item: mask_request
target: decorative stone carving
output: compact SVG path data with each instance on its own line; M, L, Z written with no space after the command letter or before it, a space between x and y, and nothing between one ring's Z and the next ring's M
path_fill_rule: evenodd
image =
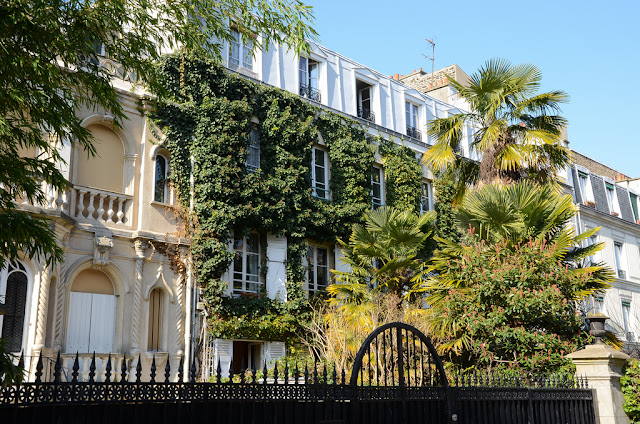
M109 254L113 246L113 240L111 236L101 235L96 234L94 238L94 252L93 267L100 267L108 265L110 263Z
M132 353L136 354L140 352L139 332L141 320L141 303L143 279L143 271L144 261L146 258L145 251L148 246L148 242L146 240L136 239L134 242L134 246L136 254L136 263L134 287L134 292L132 316L132 332L131 336L132 340Z

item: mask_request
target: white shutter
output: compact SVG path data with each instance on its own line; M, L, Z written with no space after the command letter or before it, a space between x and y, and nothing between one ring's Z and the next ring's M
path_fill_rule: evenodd
M66 352L71 353L77 353L75 352L86 353L89 351L89 334L91 326L91 298L92 294L88 293L75 292L71 292L70 297L69 312L67 330Z
M265 348L264 346L265 354L265 359L267 366L271 366L273 361L282 358L286 355L285 342L279 342L273 341L271 342L265 342Z
M102 353L111 353L113 350L115 323L116 297L112 295L98 294L92 294L91 305L91 328L89 334L89 353L93 352Z
M335 250L335 270L341 272L349 272L351 271L351 267L343 262L343 257L344 257L342 249L341 250L340 245L336 245Z
M232 358L233 354L233 340L215 339L214 346L215 346L214 365L214 374L217 374L218 360L221 368L221 376L225 378L229 376L229 371Z
M282 301L286 301L286 269L285 265L287 245L286 237L268 234L267 237L267 262L268 266L266 280L267 296L271 299L278 299Z

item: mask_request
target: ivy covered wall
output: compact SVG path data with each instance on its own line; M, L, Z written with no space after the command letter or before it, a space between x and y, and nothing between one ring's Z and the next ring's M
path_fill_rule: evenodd
M210 317L210 329L216 337L282 340L292 340L300 321L307 318L310 306L303 289L305 274L303 262L307 241L332 244L339 238L347 238L353 223L360 221L364 211L371 207L371 169L375 161L376 145L359 123L315 106L288 92L256 83L227 72L223 67L202 59L175 55L167 57L161 67L164 84L171 100L158 105L154 118L166 137L165 145L171 154L171 178L184 211L193 200L193 212L188 217L195 274L202 289ZM287 236L286 288L287 302L271 300L263 293L259 296L223 297L229 282L221 280L234 258L229 246L234 235L246 234L256 230L264 238L266 233ZM393 204L417 207L420 195L421 169L411 154L388 146L382 154L388 158L387 193ZM330 200L315 198L311 191L311 150L321 140L327 147L330 166ZM257 118L260 140L260 168L255 172L248 172L245 167L248 151L249 134ZM262 273L266 275L266 265L263 260ZM190 193L192 175L193 199Z

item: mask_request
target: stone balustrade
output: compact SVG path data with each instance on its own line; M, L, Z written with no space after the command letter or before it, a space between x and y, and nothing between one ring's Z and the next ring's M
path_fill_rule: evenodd
M131 367L134 358L130 355L110 353L95 353L95 359L96 365L94 381L105 381L105 377L109 354L111 358L111 372L110 381L121 381L122 362L125 358L128 376L132 373ZM78 354L78 381L89 381L90 367L94 353ZM61 357L63 365L61 379L64 381L71 381L76 353L63 353ZM136 370L133 370L134 375Z
M75 218L79 220L99 222L108 224L129 225L126 215L126 210L134 196L109 191L79 186L75 186L72 190L76 199L75 206L75 211L71 211L71 215Z
M44 181L40 181L41 187L44 194L44 202L32 202L27 198L19 197L16 199L16 203L28 206L40 207L46 209L55 210L61 212L68 212L69 206L69 191L60 191L46 182Z

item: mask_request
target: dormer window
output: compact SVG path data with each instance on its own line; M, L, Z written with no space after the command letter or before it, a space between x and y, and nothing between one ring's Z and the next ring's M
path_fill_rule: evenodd
M305 57L301 57L299 62L300 96L304 97L317 102L321 102L321 94L318 88L318 62Z
M231 28L231 35L233 39L230 44L229 57L229 63L238 66L242 66L247 69L252 70L253 66L253 58L252 54L253 46L251 39L243 40L241 35L236 28Z
M578 181L582 202L588 206L595 207L595 203L593 200L590 181L588 173L582 171L578 171Z
M617 199L615 191L615 186L611 183L605 182L606 194L608 206L610 213L617 216L619 213L619 211L617 203Z
M406 134L410 137L421 140L421 133L419 129L419 110L417 105L410 102L405 102L406 122Z
M358 117L369 121L375 123L375 115L372 110L372 106L373 88L372 86L360 80L356 80L357 102L357 115Z

